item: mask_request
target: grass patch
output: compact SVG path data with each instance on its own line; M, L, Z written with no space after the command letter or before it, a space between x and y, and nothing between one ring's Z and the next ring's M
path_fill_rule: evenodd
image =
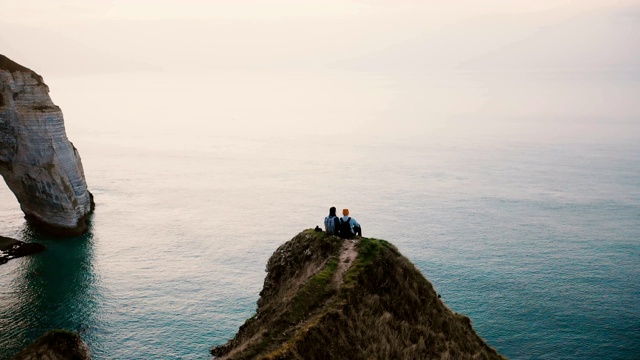
M372 238L362 238L360 242L357 246L358 250L358 255L354 263L347 272L344 277L343 287L353 287L356 283L356 279L363 270L373 263L374 259L381 249L389 249L398 254L397 249L390 243L384 240Z
M317 307L327 296L331 294L330 285L332 278L338 266L338 260L335 258L331 258L322 270L312 277L309 280L306 284L296 295L293 300L288 320L292 323L296 323L303 319L307 314L309 312Z
M344 275L342 285L336 292L334 278L340 266L339 256L343 240L321 232L306 230L277 250L269 261L269 271L259 303L258 316L241 327L239 334L223 351L211 351L217 356L222 355L224 359L311 359L364 360L373 359L503 359L474 332L469 318L453 312L442 303L430 282L388 241L372 238L362 238L357 246L358 254L351 266Z
M320 271L308 280L304 286L298 291L289 304L286 305L286 310L281 321L276 320L270 324L260 340L250 346L241 354L233 358L242 359L251 359L261 354L268 353L259 358L270 359L280 359L294 346L296 339L315 325L320 317L316 317L314 321L309 321L301 329L297 330L297 326L308 318L310 313L316 310L331 294L331 279L338 266L338 260L332 257ZM252 318L247 321L246 325L249 326L256 319Z
M299 341L304 338L305 335L319 324L321 319L324 313L319 314L305 324L291 339L287 341L281 346L267 354L261 359L267 360L286 359L291 352Z

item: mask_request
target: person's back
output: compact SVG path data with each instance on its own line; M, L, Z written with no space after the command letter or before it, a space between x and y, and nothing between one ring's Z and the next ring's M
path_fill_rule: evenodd
M356 220L349 216L349 209L343 209L343 216L340 220L340 225L338 233L339 236L346 239L350 239L356 235L362 236L361 226Z
M339 219L336 214L336 208L331 206L329 215L325 218L324 222L325 230L328 234L333 235L338 235L339 225Z

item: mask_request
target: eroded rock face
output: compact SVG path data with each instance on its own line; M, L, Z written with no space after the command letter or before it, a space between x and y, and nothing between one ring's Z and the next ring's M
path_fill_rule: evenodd
M88 230L88 219L93 207L93 200L86 183L80 157L72 143L67 139L62 112L52 101L48 94L49 89L40 76L31 70L16 63L0 54L0 172L11 191L15 194L25 215L29 221L43 230L53 233L67 235L81 234Z

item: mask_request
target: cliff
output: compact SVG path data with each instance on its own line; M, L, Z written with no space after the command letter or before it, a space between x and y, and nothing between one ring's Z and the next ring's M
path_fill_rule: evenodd
M391 244L383 240L364 238L352 242L311 230L306 230L278 248L268 261L267 271L256 314L245 322L231 341L210 350L217 359L505 359L474 332L469 318L451 311L441 300L428 280Z
M92 196L88 190L80 157L77 150L67 138L62 113L59 107L54 104L48 94L49 89L40 76L31 70L14 62L0 54L0 173L10 189L15 195L27 219L41 229L53 233L67 235L81 234L88 230L88 219L94 206Z
M63 330L54 330L45 334L19 353L10 359L12 360L91 360L90 349L78 334Z

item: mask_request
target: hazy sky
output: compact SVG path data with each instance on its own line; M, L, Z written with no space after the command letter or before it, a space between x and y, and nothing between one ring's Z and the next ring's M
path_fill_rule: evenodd
M212 133L252 131L256 133L294 131L316 133L347 130L360 134L418 134L446 129L452 134L501 134L505 136L575 137L640 139L640 119L640 0L450 0L428 1L290 0L286 1L228 0L206 1L202 0L0 0L0 52L45 76L50 85L55 85L52 97L65 111L67 123L73 127L77 118L90 129L89 117L110 124L140 122L142 130L147 122L173 133L177 116L197 128L210 125ZM146 81L124 82L112 77L84 82L54 80L113 74L149 74Z
M431 68L457 69L584 68L637 67L640 62L640 48L638 38L640 31L640 0L613 1L593 0L535 0L371 1L298 0L280 1L235 0L65 0L1 0L0 29L0 50L8 56L48 74L64 74L149 69L190 70L316 69L327 68L360 71L418 71Z

